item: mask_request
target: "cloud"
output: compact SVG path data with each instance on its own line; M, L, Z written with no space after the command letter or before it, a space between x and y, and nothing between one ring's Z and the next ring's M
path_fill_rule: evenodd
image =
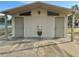
M36 1L19 1L22 3L27 4L35 2Z

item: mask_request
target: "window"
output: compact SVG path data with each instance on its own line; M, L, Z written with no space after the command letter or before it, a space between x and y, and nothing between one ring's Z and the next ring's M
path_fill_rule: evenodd
M20 13L20 16L31 16L31 11L25 11L27 12Z
M50 16L59 16L59 13L52 11L47 11L47 15Z

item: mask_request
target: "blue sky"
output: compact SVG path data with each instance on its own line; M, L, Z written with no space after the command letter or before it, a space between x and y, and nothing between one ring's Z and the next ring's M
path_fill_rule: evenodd
M16 7L27 4L34 2L35 1L0 1L0 11L1 11L12 8ZM72 8L70 7L76 4L78 4L79 6L79 1L43 1L43 2L55 5L68 8Z

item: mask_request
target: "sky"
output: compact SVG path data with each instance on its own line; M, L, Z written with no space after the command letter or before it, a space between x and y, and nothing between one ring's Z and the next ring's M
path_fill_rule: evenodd
M36 1L0 1L0 12L4 10L10 9L13 8L27 4L35 2ZM63 7L68 8L72 8L70 7L74 5L77 4L79 5L79 1L41 1L49 4L51 4Z
M5 10L17 7L24 5L26 5L37 1L0 1L0 12ZM55 5L67 8L71 8L73 5L78 4L79 6L79 1L43 1L41 2L47 3L53 5ZM11 19L11 16L8 16L8 19ZM1 15L2 15L2 14L1 13Z

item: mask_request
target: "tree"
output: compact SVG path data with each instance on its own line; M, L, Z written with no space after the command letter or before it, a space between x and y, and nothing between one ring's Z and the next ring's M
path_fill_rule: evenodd
M75 16L75 22L74 20L75 24L75 27L78 27L79 23L79 19L78 21L79 17L79 13L76 13ZM69 19L68 25L70 28L72 20L72 16L73 15L69 16L68 21ZM79 8L77 4L75 4L75 5L70 8L74 10L79 10Z
M72 16L71 14L68 18L68 27L71 28L72 24Z
M2 17L0 17L0 23L4 23L5 21L6 20Z
M73 7L72 5L72 9L75 10L79 10L78 5L76 3Z

